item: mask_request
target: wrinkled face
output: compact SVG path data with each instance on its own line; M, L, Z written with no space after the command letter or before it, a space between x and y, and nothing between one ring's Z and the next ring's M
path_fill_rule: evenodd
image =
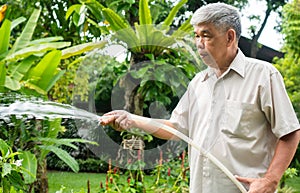
M205 64L213 68L219 68L224 62L226 56L228 44L226 43L228 42L227 33L222 31L219 31L213 24L209 23L208 24L204 23L196 26L194 26L195 42L199 53L201 58Z

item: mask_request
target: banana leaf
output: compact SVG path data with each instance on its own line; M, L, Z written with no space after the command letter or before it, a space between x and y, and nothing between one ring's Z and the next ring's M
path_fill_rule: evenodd
M55 83L53 79L58 72L57 73L57 68L60 62L61 56L61 51L57 50L53 50L42 58L42 59L29 73L28 79L32 81L30 82L36 85L40 88L47 92L49 88L49 86L54 84Z
M5 19L0 29L0 55L8 51L10 35L11 31L10 29L11 27L11 22L9 20Z
M16 91L20 89L21 87L20 83L18 83L20 82L16 80L9 76L6 76L5 79L5 87L11 90Z
M44 144L54 144L58 146L63 145L70 147L76 150L78 149L78 147L72 143L76 142L81 143L88 143L93 145L97 145L97 143L92 141L79 138L67 139L47 138L43 138L39 137L41 138L33 138L34 141L40 141Z
M55 146L48 145L46 146L39 146L41 149L53 152L55 154L71 168L74 172L78 172L79 170L79 166L76 160L68 154L68 152L62 149Z
M50 92L49 91L55 84L64 74L66 72L65 70L61 70L57 73L56 73L48 83L45 89L46 92Z
M3 157L10 152L12 152L11 148L10 148L4 140L0 138L0 149L1 155L0 156Z
M71 43L69 42L51 42L49 43L39 44L30 46L22 49L18 51L13 53L6 56L5 60L8 61L15 61L19 59L25 58L31 55L45 52L50 50L62 48L70 46Z
M41 44L53 42L60 41L64 40L62 36L56 36L52 37L48 37L39 39L33 40L28 43L28 45L32 45Z
M25 17L20 17L12 21L11 28L10 29L11 31L17 26L21 23L27 20L26 19Z
M0 61L0 92L4 92L5 88L6 73L6 70L5 63L1 63Z
M35 156L35 155L28 151L21 151L19 155L18 154L18 158L23 160L22 162L22 166L25 170L27 172L23 172L23 174L24 180L26 184L30 184L34 182L36 178L37 168L37 160Z
M9 65L9 69L8 70L11 77L17 81L21 81L23 77L27 74L31 67L34 63L37 58L33 55L31 55L20 62L15 64L16 65Z
M94 42L86 43L78 45L63 49L62 52L62 59L65 59L75 55L79 55L85 52L87 52L94 49L99 48L103 48L106 44L108 42L104 41L99 41L101 42Z
M10 51L12 53L27 46L27 45L30 41L34 32L41 10L35 9L28 21L24 29L21 34L17 39L12 48Z

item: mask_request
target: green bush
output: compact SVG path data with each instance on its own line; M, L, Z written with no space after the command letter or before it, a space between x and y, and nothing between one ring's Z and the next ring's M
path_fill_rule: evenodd
M108 166L108 165L106 162L99 158L97 159L93 158L90 158L86 159L77 159L76 161L78 162L79 166L79 171L82 172L89 172L102 173L106 173ZM47 165L48 169L51 170L66 171L70 171L70 168L62 161L55 158L48 159L50 158L48 156Z
M108 165L105 161L103 161L100 159L94 159L90 158L86 160L78 160L79 166L80 167L80 171L85 172L95 172L99 173L99 172L103 173L107 171Z

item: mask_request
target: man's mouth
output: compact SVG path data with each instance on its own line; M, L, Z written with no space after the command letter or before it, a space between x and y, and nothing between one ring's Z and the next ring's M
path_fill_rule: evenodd
M206 53L199 53L200 57L203 58L209 55Z

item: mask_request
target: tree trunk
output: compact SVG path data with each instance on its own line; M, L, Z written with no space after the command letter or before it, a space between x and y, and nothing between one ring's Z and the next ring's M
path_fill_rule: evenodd
M143 115L143 111L144 99L142 95L138 91L138 90L140 86L140 81L141 80L133 78L129 72L123 79L120 83L120 88L121 86L124 90L125 94L124 95L125 106L123 108L129 112L138 115ZM129 159L132 164L140 164L139 161L143 161L144 160L140 160L144 157L143 153L144 154L143 148L133 149L129 148L129 149L125 148L125 152L124 153L126 152L127 161L128 163ZM138 182L144 183L143 180L143 176L141 176L141 173L137 170L132 170L131 173L134 179L137 180L134 185L137 191L138 189L140 193L142 193L146 192L146 190L144 186L141 190L141 188L138 184ZM145 56L143 55L133 55L130 63L131 69L136 70L139 68L138 63L145 60ZM126 143L126 141L134 138L136 141L143 140L141 137L132 135L131 137L129 136L125 139L123 139L122 144ZM139 169L143 170L143 168Z
M45 158L41 163L38 164L37 173L37 180L34 184L34 192L37 193L48 193L48 186L47 169L47 163Z
M126 110L137 115L143 115L143 109L144 99L143 97L138 91L140 84L140 80L134 78L128 73L124 78L122 81L121 85L124 89L125 90L125 94L124 98L125 102L124 110ZM138 63L145 60L146 59L144 55L134 55L133 53L130 64L132 70L138 70L139 68Z
M267 8L264 20L259 30L256 34L253 35L251 43L251 48L250 57L255 58L257 57L257 53L259 48L257 44L258 44L258 40L264 28L272 10L272 7L268 6L268 8Z

